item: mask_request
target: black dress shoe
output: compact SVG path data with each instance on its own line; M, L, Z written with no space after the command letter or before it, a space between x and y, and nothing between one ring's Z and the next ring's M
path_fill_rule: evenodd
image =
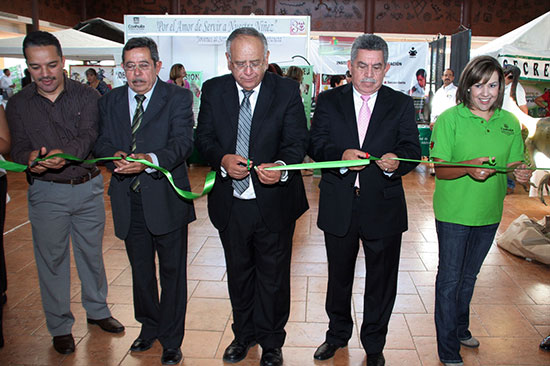
M540 345L540 348L546 351L550 351L550 335L543 339L543 340Z
M74 339L71 333L67 335L57 336L53 336L53 346L55 350L61 354L69 354L74 352L75 350L75 346Z
M223 356L223 362L234 363L239 362L245 358L250 348L256 344L255 340L248 343L242 343L234 339L230 345L226 349Z
M119 333L123 332L125 328L124 327L120 322L112 317L107 317L109 318L99 319L97 320L88 318L87 321L90 324L98 325L101 329L107 332L115 333Z
M175 365L179 363L182 359L182 353L180 349L181 348L173 348L175 349L168 348L164 348L163 351L161 359L161 363L164 365Z
M260 366L282 366L283 364L283 359L282 352L281 348L273 348L271 349L264 349L261 357Z
M326 342L325 342L319 346L314 354L314 359L319 360L326 360L332 358L337 350L340 348L344 347L347 345L341 346L340 346Z
M137 352L142 352L147 350L151 348L154 343L156 339L157 338L146 339L140 338L138 337L132 344L130 348L130 351Z
M384 366L385 364L385 359L382 352L374 354L367 354L367 366Z

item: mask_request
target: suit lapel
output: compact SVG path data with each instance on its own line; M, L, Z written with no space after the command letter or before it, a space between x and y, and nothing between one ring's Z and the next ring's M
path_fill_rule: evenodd
M240 92L236 87L236 81L230 74L225 83L221 94L222 104L225 108L227 119L223 119L224 123L228 124L225 126L220 126L221 130L228 129L234 145L236 144L238 126L239 108L240 110L239 101L239 97L238 93Z
M128 86L124 86L117 97L118 99L115 104L115 105L124 107L120 108L115 108L114 112L115 116L114 121L119 125L117 131L123 131L120 135L123 140L123 146L130 146L131 134L131 122L129 105L128 98Z
M255 139L260 130L263 123L267 118L266 114L270 107L273 99L275 83L273 79L274 76L266 72L266 73L262 82L259 93L254 110L251 127L250 137L250 141L255 141Z
M350 138L351 146L358 149L360 148L359 143L359 137L357 125L357 121L355 113L355 109L353 97L353 93L352 84L348 84L342 88L342 91L339 97L339 102L341 110L343 111L344 119L343 123L345 128L348 130Z
M154 120L156 115L162 111L167 102L167 91L165 87L165 83L158 79L150 100L145 111L140 129L141 129L151 121Z

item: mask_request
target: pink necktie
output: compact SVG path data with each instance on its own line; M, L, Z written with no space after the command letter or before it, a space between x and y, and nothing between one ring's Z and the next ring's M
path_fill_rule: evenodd
M368 100L370 99L370 95L363 95L361 96L363 103L360 109L358 118L357 122L358 126L359 142L359 146L361 147L365 138L369 123L371 115L371 111L368 105ZM360 188L359 177L359 172L356 177L355 186Z

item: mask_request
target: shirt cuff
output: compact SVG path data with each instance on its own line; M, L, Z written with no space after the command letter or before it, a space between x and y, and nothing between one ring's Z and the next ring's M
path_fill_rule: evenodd
M151 157L152 163L153 164L157 166L159 166L158 158L157 157L155 153L147 153L148 156ZM146 173L151 174L157 171L156 169L149 167L148 167L145 169Z
M281 173L280 182L286 182L288 179L288 171L286 170L282 170ZM286 166L286 164L285 162L281 160L274 161L276 162L274 163L279 164L285 166Z
M222 178L226 178L228 174L227 175L227 171L224 168L224 167L220 165L220 173L222 177Z

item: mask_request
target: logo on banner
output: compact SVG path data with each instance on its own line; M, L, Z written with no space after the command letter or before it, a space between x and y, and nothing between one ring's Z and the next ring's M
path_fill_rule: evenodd
M290 34L293 35L305 35L306 33L306 26L305 21L301 20L292 20L290 23Z
M411 48L408 52L410 57L412 58L416 57L416 56L418 52L415 48L416 47L411 47Z
M140 23L140 17L133 17L133 24L128 24L128 29L134 31L144 31L145 29L145 25L141 24Z

